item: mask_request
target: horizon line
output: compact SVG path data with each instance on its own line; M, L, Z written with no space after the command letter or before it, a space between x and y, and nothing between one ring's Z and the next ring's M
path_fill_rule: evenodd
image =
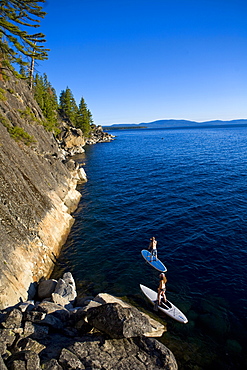
M105 126L120 125L133 125L148 124L157 122L162 121L183 121L196 123L200 123L219 122L227 122L238 121L242 121L247 120L247 118L243 118L227 119L228 120L220 119L215 119L199 121L188 119L183 119L185 118L180 119L176 118L177 119L171 118L169 119L157 119L153 121L144 122L134 123L117 123L105 124L101 124L101 126Z

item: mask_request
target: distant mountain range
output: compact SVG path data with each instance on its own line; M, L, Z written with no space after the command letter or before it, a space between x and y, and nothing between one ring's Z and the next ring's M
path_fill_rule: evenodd
M151 122L146 123L132 124L115 124L108 126L102 126L106 129L120 129L143 128L185 128L189 127L193 128L214 127L238 126L247 126L247 119L242 119L227 121L216 120L210 121L200 122L185 120L181 120L171 119L169 120L159 120Z

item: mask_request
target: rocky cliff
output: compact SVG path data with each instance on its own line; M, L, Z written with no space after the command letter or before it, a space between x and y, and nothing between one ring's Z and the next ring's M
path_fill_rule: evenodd
M66 148L60 148L52 133L47 131L44 126L45 120L39 107L25 82L12 78L0 82L0 309L32 296L35 283L42 277L47 277L52 270L54 260L59 253L62 245L65 241L73 223L73 218L71 214L76 208L80 199L80 193L76 190L77 182L86 181L85 171L71 160L66 159ZM78 138L76 143L70 140L70 145L75 148L78 143ZM80 137L80 147L86 142Z

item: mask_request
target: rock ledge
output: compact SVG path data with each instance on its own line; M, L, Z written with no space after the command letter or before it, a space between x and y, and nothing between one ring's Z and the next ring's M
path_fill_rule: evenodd
M73 276L68 272L63 275L62 279L57 280L41 280L37 290L37 301L27 301L6 309L0 312L0 369L41 370L91 369L120 370L149 370L164 369L177 370L177 363L171 351L156 339L147 336L161 335L166 329L159 323L151 319L132 306L115 297L105 294L100 294L93 299L78 300ZM46 298L40 300L41 296Z

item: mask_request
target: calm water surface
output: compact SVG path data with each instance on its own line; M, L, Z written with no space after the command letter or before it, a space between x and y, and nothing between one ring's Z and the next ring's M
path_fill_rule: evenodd
M156 290L158 282L158 273L145 263L140 253L141 249L147 248L150 236L155 236L158 241L158 256L167 266L167 297L187 315L190 323L182 325L167 317L159 314L159 318L167 322L168 331L161 339L174 353L181 369L247 369L247 318L246 270L247 258L247 216L247 128L161 130L129 130L110 132L117 136L113 142L86 147L86 154L76 159L84 163L89 182L79 187L83 197L74 216L76 220L52 277L60 277L62 271L71 271L76 280L78 288L84 294L94 294L105 292L121 297L125 296L133 303L152 313L151 307L138 288L140 283Z

